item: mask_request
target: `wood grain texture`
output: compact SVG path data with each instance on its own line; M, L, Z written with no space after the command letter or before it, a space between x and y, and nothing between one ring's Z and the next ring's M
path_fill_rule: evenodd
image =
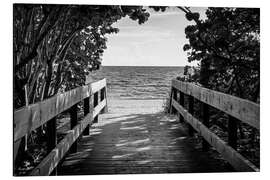
M248 124L257 129L260 129L260 106L257 104L250 101L233 96L219 92L204 88L193 84L180 81L173 79L172 82L172 86L182 92L188 95L190 95L197 99L222 111L242 121L243 122Z
M94 109L93 114L94 119L106 105L106 101L107 103L106 99L103 99L102 101L98 103L98 104Z
M259 171L259 169L235 150L213 133L204 125L198 120L195 118L182 107L177 101L173 100L172 99L172 104L177 110L177 111L181 113L184 118L199 134L221 154L237 171L251 172L252 171Z
M212 152L204 152L199 148L196 139L187 135L187 129L179 122L175 116L168 116L159 112L150 112L148 108L148 114L143 110L147 107L142 107L134 109L135 105L129 100L129 107L118 107L121 103L117 103L118 108L124 110L118 114L114 108L110 113L101 115L98 123L92 125L90 132L90 136L84 136L80 141L78 145L78 153L68 154L64 160L62 166L58 167L58 175L74 175L115 174L170 173L187 173L210 172L224 172L233 171L232 168L228 168L220 157L217 157L218 153L212 154ZM154 101L150 106L157 105ZM145 106L148 103L143 101Z
M94 109L90 109L90 112L85 116L83 120L78 123L74 128L67 132L67 134L63 140L59 143L57 144L56 148L51 151L36 168L32 171L30 175L37 176L43 176L50 175L50 174L58 164L61 160L74 144L77 140L80 135L84 132L87 127L92 125L93 123L94 117L99 114L102 109L106 106L106 99L102 99L104 100L98 104Z
M15 111L14 114L14 142L21 138L26 134L35 129L62 112L68 109L75 104L81 101L85 98L90 96L99 90L106 86L106 79L105 79L83 86L55 96L38 103L33 104Z
M50 174L54 169L60 161L68 151L72 145L81 134L89 123L90 120L90 123L93 118L92 118L90 112L80 123L71 130L67 132L67 134L63 140L61 140L61 142L57 144L56 148L51 151L43 160L30 174L30 175L35 176L45 176L50 175Z

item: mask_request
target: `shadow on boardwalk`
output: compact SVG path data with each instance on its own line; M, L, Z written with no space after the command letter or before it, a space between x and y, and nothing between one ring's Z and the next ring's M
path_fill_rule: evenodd
M58 175L77 175L106 174L110 174L165 173L179 173L212 172L227 172L232 170L214 151L202 152L200 144L196 138L187 136L185 125L179 123L176 117L172 116L168 116L160 112L148 114L116 114L112 113L101 115L98 123L93 125L90 131L90 136L85 136L79 140L78 152L67 156L59 169Z

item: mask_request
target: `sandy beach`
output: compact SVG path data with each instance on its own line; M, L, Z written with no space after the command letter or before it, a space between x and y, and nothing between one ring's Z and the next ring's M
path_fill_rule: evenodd
M163 110L163 106L165 99L163 100L164 99L142 100L129 100L112 98L108 98L108 114L131 114L136 113L145 114L162 112Z

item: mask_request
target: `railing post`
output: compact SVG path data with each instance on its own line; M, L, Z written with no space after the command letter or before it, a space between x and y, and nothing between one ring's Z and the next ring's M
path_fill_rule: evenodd
M105 98L105 87L103 87L100 92L100 101L103 101ZM104 107L101 111L102 114L105 113L105 108L107 107Z
M172 114L172 105L173 91L173 87L171 87L170 96L169 102L169 106L168 113Z
M170 114L175 114L176 113L176 109L172 106L172 100L177 100L177 90L176 89L172 87L171 94L170 109Z
M209 110L209 105L205 103L202 103L202 115L203 123L208 129L209 127L209 117L210 119ZM208 151L210 146L209 146L208 142L204 139L202 141L202 147L203 151Z
M194 97L190 95L189 96L189 104L188 102L189 107L188 110L191 115L194 115ZM190 136L193 136L194 135L194 131L193 127L189 124L188 125L188 132Z
M107 94L107 86L105 86L105 96L106 100L105 113L109 112L108 111L108 107Z
M49 152L51 151L56 147L57 143L56 122L56 118L53 118L47 122L46 127L47 133L46 131L47 139L47 149L48 147L47 151ZM57 168L56 166L51 174L52 175L57 175Z
M84 106L84 116L86 116L90 111L90 98L88 97L84 99L84 104L83 102ZM88 124L85 129L83 133L83 135L89 135L90 128L90 124Z
M70 120L71 118L70 124L70 128L72 129L76 126L78 122L77 111L77 104L76 104L72 106L69 111L70 113ZM70 149L70 152L73 153L77 152L77 139L72 145Z
M98 104L98 99L99 101L98 96L98 92L99 94L98 90L95 94L94 92L94 109ZM97 123L98 121L98 115L96 115L96 117L94 119L93 123Z
M236 149L237 147L237 126L238 120L235 118L231 116L229 116L228 125L228 143L232 148Z
M179 103L183 108L184 104L184 93L180 91L180 96ZM184 118L180 113L180 117L179 118L181 119L179 119L181 123L184 122Z
M173 99L177 101L177 89L173 88L174 89L173 94ZM173 113L174 114L178 111L173 107L172 111L173 110L172 114Z
M47 141L48 151L50 151L55 148L56 144L57 146L56 130L56 118L52 118L54 119L49 120L47 124Z

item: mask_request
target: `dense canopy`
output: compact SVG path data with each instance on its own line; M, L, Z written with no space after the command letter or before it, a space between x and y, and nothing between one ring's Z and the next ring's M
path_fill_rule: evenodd
M128 6L70 5L52 5L42 4L38 5L30 4L14 4L14 27L13 42L14 48L13 52L14 72L14 107L18 108L25 105L26 101L32 103L40 101L61 91L65 91L85 83L85 77L91 71L99 68L102 54L106 48L106 39L105 34L119 32L117 28L112 27L112 24L123 17L128 16L133 20L138 21L139 24L143 23L149 18L149 13L141 6Z
M207 19L200 21L198 13L193 13L187 8L183 9L186 13L186 18L191 21L193 21L197 24L187 26L185 30L186 36L189 40L189 44L184 45L183 49L188 52L188 61L198 61L201 63L200 70L200 75L198 80L203 86L257 102L259 101L260 73L260 10L256 8L208 8L206 12Z

